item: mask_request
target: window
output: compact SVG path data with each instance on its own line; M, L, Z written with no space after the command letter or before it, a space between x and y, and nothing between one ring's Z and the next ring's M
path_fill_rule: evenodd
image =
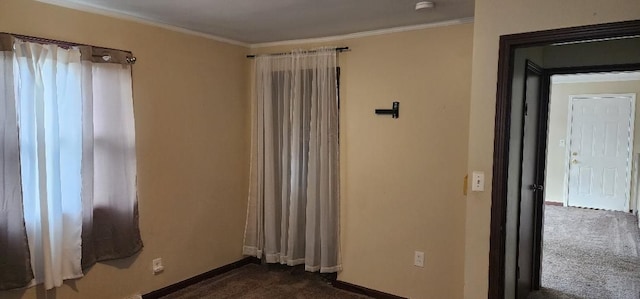
M53 43L34 42L11 38L11 48L1 49L0 72L0 105L6 108L0 120L0 132L4 132L1 148L5 173L1 188L0 213L18 215L0 222L0 244L7 245L7 255L0 254L0 290L42 283L48 289L62 285L62 280L82 277L84 269L98 261L126 257L134 254L142 248L137 218L135 142L130 59L122 52L84 46L63 46ZM0 33L0 45L6 44L7 35Z

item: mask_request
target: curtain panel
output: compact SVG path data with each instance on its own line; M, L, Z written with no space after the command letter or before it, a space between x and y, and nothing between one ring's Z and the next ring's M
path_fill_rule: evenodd
M0 289L10 289L25 286L33 279L33 275L27 239L23 208L20 171L19 142L14 85L15 86L13 66L14 56L13 52L0 50L0 179Z
M87 61L83 61L83 125L82 202L83 206L82 243L82 267L85 269L100 261L116 259L132 256L142 249L143 245L140 234L136 184L137 180L136 167L135 130L133 108L131 66L116 64L98 64Z
M0 250L0 289L8 289L43 283L46 289L60 286L64 280L83 277L83 270L100 261L132 256L142 248L138 222L136 179L135 134L130 64L95 62L95 57L83 53L92 53L86 49L18 40L13 40L12 52L5 51L0 62L0 105L6 108L0 113L0 131L3 173L4 179L0 185ZM0 46L7 50L6 35L0 34Z
M272 56L258 56L255 60L255 95L253 103L253 112L250 185L243 254L266 259L266 262L293 265L304 264L307 271L336 272L341 270L339 248L339 184L338 123L336 49L321 49L313 52L295 52L290 55Z
M19 83L16 90L20 143L20 157L24 211L35 279L35 283L44 283L47 289L60 286L63 280L77 278L83 275L80 265L81 253L81 245L82 207L80 195L81 180L80 173L82 142L81 87L74 82L80 77L80 52L76 49L63 49L53 45L46 45L16 41L15 46L15 54L16 78Z

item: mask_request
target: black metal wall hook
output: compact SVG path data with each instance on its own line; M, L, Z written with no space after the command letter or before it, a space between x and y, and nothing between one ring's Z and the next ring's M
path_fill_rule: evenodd
M395 101L393 104L392 109L376 109L375 112L376 114L381 115L392 115L392 118L399 118L399 102Z

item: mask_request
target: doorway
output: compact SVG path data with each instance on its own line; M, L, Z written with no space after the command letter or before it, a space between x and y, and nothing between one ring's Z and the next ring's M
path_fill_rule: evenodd
M640 93L640 72L599 73L554 75L551 79L549 114L548 144L546 162L547 168L545 180L545 203L549 205L572 206L611 210L630 211L637 212L638 208L637 192L638 186L638 163L640 159L640 124L637 120L640 110L632 104ZM614 123L618 123L618 129L628 126L627 133L617 137L617 152L629 148L626 153L618 152L615 161L608 167L609 171L616 169L616 181L618 185L613 190L611 185L595 191L605 192L610 195L601 197L605 202L592 204L579 202L584 198L576 198L570 203L569 196L570 192L579 193L579 176L570 181L570 171L574 171L573 176L579 175L579 168L584 165L581 158L572 159L572 154L579 154L579 148L572 150L571 147L585 146L572 141L572 137L583 138L575 132L580 130L580 125L572 131L572 118L574 107L572 100L581 97L592 97L596 103L598 98L618 98L626 103L622 109L626 109L626 105L630 105L631 113L613 119L609 126ZM608 156L612 155L612 147L605 148L606 140L590 140L595 143L596 151L609 151ZM600 132L596 132L596 139L602 139L606 128L601 126ZM594 113L605 114L604 109L594 109ZM603 178L599 177L592 180L602 182ZM625 167L626 171L617 170L620 167ZM612 200L618 204L606 203ZM619 123L624 119L628 119L623 123ZM604 158L599 162L607 162ZM592 146L586 150L595 149Z
M510 151L514 150L512 137L516 137L513 124L525 125L521 120L515 119L512 109L518 105L514 100L514 84L517 50L540 46L546 46L578 42L583 43L636 36L640 35L640 21L623 22L570 28L502 36L500 46L494 149L494 165L492 198L489 282L489 298L513 298L513 294L506 291L509 286L508 280L523 276L514 269L511 273L510 267L507 249L512 247L519 248L522 237L518 235L518 244L513 247L513 238L509 239L510 232L515 231L513 223L520 228L520 217L516 222L507 220L513 211L514 202L520 204L521 194L528 188L533 191L544 188L544 186L530 188L517 179L518 196L513 196L514 192L509 190L509 186L513 187L514 163L520 165L514 169L524 172L531 171L521 160L517 161L511 159ZM605 63L568 68L558 67L546 73L542 78L547 78L553 73L559 74L564 72L575 73L579 67L584 67L583 72L591 71L634 70L640 69L639 61L631 61L625 64L601 66ZM533 231L525 232L533 235L533 251L540 252L544 206L543 200L533 200ZM539 267L540 263L540 254L532 256L533 270L530 286L522 289L530 291L540 287ZM527 298L521 291L518 298ZM546 147L546 141L541 141L542 145ZM516 255L521 252L518 248ZM515 147L521 151L522 147ZM518 138L523 138L522 133Z
M640 257L637 250L640 239L635 217L624 207L630 195L623 185L632 180L629 165L633 149L635 112L633 108L633 98L640 90L640 75L635 72L615 72L560 75L555 75L551 78L545 183L545 195L541 281L541 290L533 293L531 298L636 298L640 289L640 276L635 269L640 269ZM570 192L575 192L576 199L583 202L576 202L568 196ZM588 161L589 156L597 156L596 161ZM610 206L613 199L617 204Z

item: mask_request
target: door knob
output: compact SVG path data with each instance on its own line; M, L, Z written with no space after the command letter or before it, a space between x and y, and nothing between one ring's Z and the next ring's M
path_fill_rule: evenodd
M529 186L530 191L531 190L538 191L542 191L544 190L544 186L543 185L533 184Z
M573 159L572 162L572 164L578 164L578 160L577 159Z

